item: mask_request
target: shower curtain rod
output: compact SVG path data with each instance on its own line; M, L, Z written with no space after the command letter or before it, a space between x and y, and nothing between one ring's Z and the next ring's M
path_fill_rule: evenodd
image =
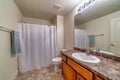
M104 34L100 34L98 35L93 35L96 36L104 36Z
M10 29L2 26L0 26L0 30L7 32L11 32L14 31Z
M24 23L35 24L39 24L41 23L35 23L25 22L19 21L19 23ZM41 24L42 25L46 25L51 26L53 24Z

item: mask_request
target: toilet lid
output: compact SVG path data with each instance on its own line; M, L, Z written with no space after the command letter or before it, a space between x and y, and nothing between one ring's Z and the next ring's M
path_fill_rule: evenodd
M57 58L53 58L52 61L54 62L58 62L62 60L62 58L60 57L55 57Z
M60 51L69 51L67 49L63 49Z

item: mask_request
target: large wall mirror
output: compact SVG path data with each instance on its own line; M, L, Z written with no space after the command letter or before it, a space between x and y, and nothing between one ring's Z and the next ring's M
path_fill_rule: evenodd
M96 0L96 2L86 9L82 11L76 15L75 16L75 24L74 28L75 40L74 38L75 43L75 47L78 48L88 49L100 51L104 53L109 54L120 56L120 0Z

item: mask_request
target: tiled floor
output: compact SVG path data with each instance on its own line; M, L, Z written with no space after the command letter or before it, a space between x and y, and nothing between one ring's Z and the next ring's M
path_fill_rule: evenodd
M18 76L16 80L63 80L61 73L62 72L56 72L58 73L54 72L53 67L48 67L50 68L44 68L30 71L20 74Z

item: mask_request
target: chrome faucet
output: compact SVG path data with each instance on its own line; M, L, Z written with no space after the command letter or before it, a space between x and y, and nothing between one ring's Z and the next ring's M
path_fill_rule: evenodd
M88 50L90 49L86 50L85 54L89 56L90 54L90 50Z
M100 48L96 48L96 51L99 52L100 50Z

